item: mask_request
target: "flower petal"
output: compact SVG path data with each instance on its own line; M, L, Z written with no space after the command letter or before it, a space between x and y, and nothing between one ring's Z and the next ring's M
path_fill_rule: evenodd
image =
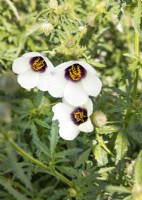
M53 105L52 111L53 109L54 115L53 120L58 120L60 122L64 122L72 120L71 119L70 115L72 111L71 108L63 103L57 103L54 107Z
M78 128L78 126L74 125L71 121L67 121L69 122L63 123L60 124L59 133L61 137L62 138L66 140L73 140L77 137L80 132Z
M20 57L15 60L14 61L12 67L13 72L19 74L23 73L31 69L31 67L29 61L31 59L27 58L26 58L22 56L23 57Z
M87 94L83 88L80 82L76 83L69 81L67 84L66 88L65 86L64 96L65 100L70 104L74 106L78 106L83 104L86 103L87 99L88 99L88 95Z
M48 90L51 96L56 97L63 97L65 88L67 83L67 81L64 76L64 73L62 72L55 74L51 76L48 80Z
M36 87L38 83L39 79L39 73L34 72L33 70L28 70L30 71L26 71L26 72L19 75L18 76L18 82L22 87L26 89L30 89Z
M49 72L47 67L47 70L43 73L39 73L39 81L37 87L39 90L43 91L47 91L48 89L48 81L51 77L52 76Z
M30 58L40 56L42 55L38 52L28 52L24 54L23 53L23 57L27 57Z
M86 69L86 71L87 71L93 74L96 74L96 70L89 64L83 61L79 61L81 60L77 61L77 63L78 63Z
M90 118L89 117L87 121L83 123L78 126L79 130L85 132L92 132L94 128L91 122Z
M93 104L90 98L88 98L88 101L82 106L85 108L86 108L88 116L90 116L92 114L93 110Z
M102 83L100 79L95 75L90 73L87 73L87 76L81 81L84 89L88 95L92 96L96 96L100 93L102 85Z

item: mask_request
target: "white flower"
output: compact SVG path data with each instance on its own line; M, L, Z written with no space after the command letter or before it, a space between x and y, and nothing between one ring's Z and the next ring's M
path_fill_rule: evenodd
M53 66L49 59L37 52L28 52L30 53L26 53L20 57L13 61L12 70L16 73L18 74L18 82L22 87L26 89L30 89L36 87L41 90L43 91L47 91L48 89L48 78L52 75L49 73L53 70Z
M54 71L53 76L48 80L49 82L49 93L54 97L64 97L66 101L70 104L74 106L78 106L84 104L87 100L89 95L92 96L96 97L100 92L101 91L102 83L98 77L97 78L96 72L92 66L87 63L83 61L68 61L57 66Z
M59 133L62 138L66 140L72 140L76 138L80 132L80 131L87 132L92 132L94 128L89 117L92 113L93 109L93 105L91 100L88 97L88 102L87 100L86 104L76 107L72 106L68 104L62 103L57 103L52 109L54 113L53 121L54 120L58 120L59 122Z

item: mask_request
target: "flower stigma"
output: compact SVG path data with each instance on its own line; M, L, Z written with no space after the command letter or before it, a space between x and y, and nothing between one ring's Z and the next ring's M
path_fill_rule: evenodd
M74 124L79 125L87 121L88 117L87 114L87 110L83 108L78 107L78 108L75 109L71 114L72 122L73 120Z
M70 66L65 70L65 76L66 78L71 80L72 81L79 81L86 76L86 71L81 65L77 64L74 64Z
M30 63L32 67L33 70L36 71L45 71L45 70L47 66L44 59L42 57L38 56L37 57L33 57L30 61Z

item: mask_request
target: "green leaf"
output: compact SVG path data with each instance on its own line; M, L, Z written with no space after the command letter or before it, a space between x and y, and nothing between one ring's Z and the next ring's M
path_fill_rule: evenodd
M35 122L42 127L49 129L51 129L51 127L45 122L39 119L34 119Z
M96 62L92 59L88 60L88 63L96 67L102 68L107 67L103 64L98 62Z
M74 149L70 149L59 152L55 154L55 158L65 158L67 156L72 156L76 154L76 155L81 152L82 152L82 149L78 148L72 148Z
M112 193L116 192L121 193L126 193L130 194L131 192L132 191L122 186L117 186L109 185L105 187L106 190L112 192Z
M137 184L142 184L142 149L137 157L134 168L134 172L135 182Z
M12 187L12 182L11 182L5 178L4 177L0 177L0 186L1 184L4 188L5 186L5 188L12 196L13 194L13 198L14 196L16 200L28 200L28 198L22 194Z
M129 135L135 140L139 143L141 144L142 142L142 132L140 131L135 130L131 130L130 132L129 130Z
M128 139L127 138L126 134L122 133L124 132L119 132L117 135L116 141L115 142L116 156L116 164L122 159L123 159L124 156L128 149L129 143Z
M99 145L98 144L95 148L94 153L95 158L97 161L99 166L103 166L107 164L108 163L107 152Z
M66 175L72 177L73 179L76 175L77 177L78 171L78 170L71 167L62 166L64 167L62 167L59 166L55 167L59 170L61 171L59 172L66 174Z
M78 167L86 161L87 161L91 150L90 148L88 149L84 152L81 154L80 155L78 158L78 159L75 165L75 168Z
M50 135L49 140L50 138L50 150L52 156L55 152L55 149L59 139L58 129L59 130L57 121L53 121L51 128Z
M37 129L34 123L32 123L31 125L30 123L31 133L33 138L33 142L35 145L37 149L37 152L41 152L48 156L49 156L49 151L45 144L43 143L42 142L39 137L37 131Z
M137 57L137 55L136 54L128 53L124 53L123 55L127 57L136 59Z
M34 99L34 103L37 108L40 104L44 93L44 92L39 90L36 95L36 98Z
M10 161L9 165L11 166L11 169L15 172L16 178L17 176L19 180L20 178L20 181L24 183L28 189L32 190L32 186L28 176L26 175L28 174L25 174L21 165L19 165L21 164L17 162L17 160L16 156L10 147L8 145L7 150L8 155L9 159L9 163Z
M97 133L100 134L110 134L116 132L117 132L121 129L120 128L119 126L111 125L107 125L109 126L105 126L98 128L96 128Z

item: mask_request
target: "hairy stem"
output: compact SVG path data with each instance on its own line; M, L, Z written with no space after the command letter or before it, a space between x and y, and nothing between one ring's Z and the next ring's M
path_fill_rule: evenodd
M139 70L138 67L135 71L135 76L134 85L132 93L132 96L135 100L137 93L137 89L139 74ZM139 33L137 32L135 32L135 53L138 57L139 53Z
M74 186L70 180L69 180L64 176L55 170L54 171L50 169L51 168L47 166L33 157L27 153L22 149L13 141L11 139L10 143L14 149L18 152L24 157L31 161L31 162L35 164L41 168L47 171L48 174L55 176L55 177L60 179L62 182L66 183L69 187L73 188Z
M14 3L9 0L6 0L7 3L10 7L16 17L18 21L20 21L20 17L18 13L17 9L14 5Z

